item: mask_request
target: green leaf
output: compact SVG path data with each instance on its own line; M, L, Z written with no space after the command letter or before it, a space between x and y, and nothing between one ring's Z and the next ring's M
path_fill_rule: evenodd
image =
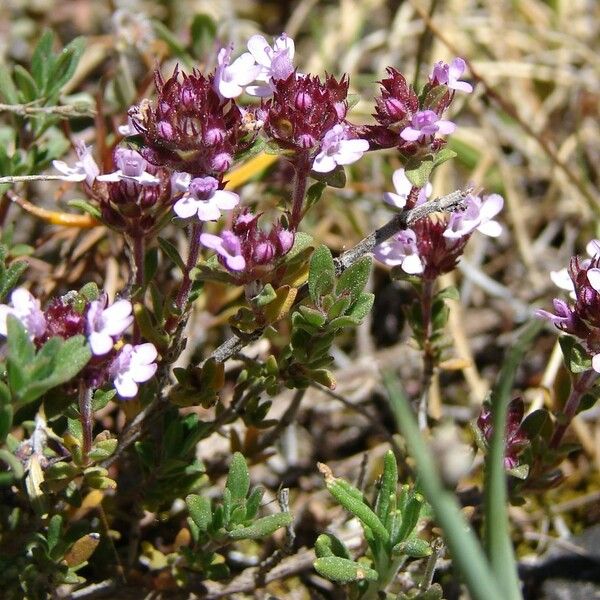
M292 517L290 513L285 512L267 516L257 520L252 525L235 529L229 532L229 537L236 540L245 539L251 539L256 540L270 535L279 528L289 526L292 521Z
M8 104L17 104L20 102L18 92L10 72L7 66L3 64L0 64L0 97Z
M426 540L415 537L412 537L405 541L398 543L392 550L393 554L403 554L412 558L421 558L429 556L433 553L429 544Z
M184 262L179 253L177 249L171 242L164 238L158 237L158 242L161 249L164 254L183 272L185 272L185 266Z
M212 511L210 499L202 496L191 494L186 497L186 502L190 516L200 532L206 532L212 521Z
M316 180L332 187L340 189L345 187L346 183L346 174L343 166L338 165L334 170L326 173L320 173L315 171L311 171L311 177Z
M574 337L567 335L561 335L558 339L563 355L566 368L573 373L581 373L591 369L591 358L589 354L582 345L579 344Z
M263 497L265 492L265 488L261 486L256 486L252 491L249 496L246 502L246 519L251 520L255 518L258 513L259 508Z
M356 320L360 323L370 312L374 303L375 295L372 293L368 293L362 292L347 314L350 317Z
M32 56L31 67L31 72L38 87L41 91L45 92L47 88L49 69L53 62L52 49L54 41L54 33L50 30L46 30L41 37L37 44Z
M422 189L428 182L434 166L434 161L430 159L421 162L415 167L408 167L405 171L406 176L412 185Z
M384 457L384 467L379 490L377 496L375 507L376 514L384 524L387 520L390 503L390 495L395 494L398 481L398 469L396 459L394 453L389 449Z
M434 298L437 300L444 300L449 299L457 301L460 299L459 290L454 286L448 286L435 294Z
M71 41L62 51L58 56L51 68L49 75L47 94L50 96L57 94L73 76L77 66L85 48L85 38L80 36Z
M0 300L4 300L10 290L14 288L18 280L22 274L27 268L28 264L24 261L15 261L2 272L0 270Z
M435 167L436 167L451 159L455 158L458 154L453 150L446 147L438 151L434 156L433 162Z
M325 296L333 291L335 283L335 266L331 252L327 246L321 245L314 251L309 264L309 273L308 280L309 294L314 304L319 305L321 297Z
M33 362L35 355L35 347L29 336L25 327L19 319L14 316L9 314L7 319L8 368L10 372L10 365L15 364L21 366L28 366Z
M102 220L101 210L96 206L85 200L81 199L74 199L67 202L68 205L72 207L77 208L93 217L93 218L98 220Z
M14 68L13 74L16 85L20 92L25 102L31 102L38 99L40 95L40 91L31 75L20 65L16 65Z
M190 29L191 37L191 43L192 53L196 59L201 59L206 57L213 47L217 32L217 26L214 20L208 14L199 13L194 16Z
M366 580L372 581L376 581L379 576L377 572L371 568L351 560L334 556L317 558L313 564L316 571L323 577L329 580L337 583L344 584Z
M306 212L319 201L323 193L327 186L326 182L316 182L309 187L306 193L305 204L304 212Z
M368 256L364 256L342 273L338 280L335 293L339 296L348 294L352 301L358 300L359 296L363 291L368 281L371 270L372 259Z
M174 54L184 63L185 67L191 70L194 66L195 61L192 58L187 52L185 48L181 43L176 35L167 28L163 23L158 20L153 20L152 25L158 38L163 40Z
M60 539L60 535L62 524L63 519L61 515L57 514L49 520L46 539L48 547L50 551L57 546Z
M335 556L347 559L351 559L351 554L344 542L333 534L328 533L319 535L315 543L315 550L317 557L326 556Z
M326 486L331 495L347 510L359 519L363 525L369 527L375 536L380 539L383 543L387 544L389 540L389 534L381 521L377 515L365 502L362 492L341 478L335 478L332 474L329 468L325 465L319 465L320 470L324 474Z
M241 500L245 499L248 493L250 484L250 477L246 461L243 455L239 452L235 452L231 463L227 479L226 486L231 492L232 502L237 503Z

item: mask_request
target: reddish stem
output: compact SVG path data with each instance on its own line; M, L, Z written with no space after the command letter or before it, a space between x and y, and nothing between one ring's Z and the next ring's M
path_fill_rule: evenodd
M296 231L302 217L302 211L306 189L308 176L310 172L310 164L308 152L302 152L293 163L295 171L293 183L292 211L291 216L291 221L290 225L292 230Z
M560 445L567 429L576 415L582 399L585 394L591 387L597 378L599 373L591 369L582 373L573 385L569 396L563 410L560 414L561 418L554 431L550 441L549 447L556 450Z

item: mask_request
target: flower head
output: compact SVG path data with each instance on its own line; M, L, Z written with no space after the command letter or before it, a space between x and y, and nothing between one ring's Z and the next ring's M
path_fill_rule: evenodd
M432 137L437 133L444 135L453 133L456 127L454 123L450 121L440 119L439 115L432 110L423 110L414 114L410 122L410 125L406 127L401 131L400 136L403 140L411 142L416 142L422 139Z
M219 189L219 183L214 177L196 177L190 181L187 187L188 190L181 199L176 202L174 206L175 213L181 218L189 218L196 215L200 221L213 221L219 219L221 215L221 210L229 210L235 208L239 203L239 196L233 192L223 190Z
M109 374L114 383L115 388L119 396L123 398L132 398L136 396L139 388L138 384L148 381L155 373L157 369L157 365L155 361L158 353L154 345L150 343L145 343L138 345L125 344L114 359L109 368Z
M7 316L11 315L17 318L23 325L32 339L42 336L45 332L47 327L46 319L44 314L40 307L40 302L29 291L24 288L16 288L12 293L10 299L10 305L0 304L0 335L7 336Z
M195 71L190 74L182 73L176 68L172 76L166 82L160 74L156 73L156 83L158 98L154 106L147 99L129 112L134 126L144 139L145 146L142 151L143 157L153 164L189 173L195 176L209 176L219 177L230 168L242 134L242 120L241 113L235 102L219 95L215 89L214 76L205 76Z
M375 258L384 264L392 267L399 266L408 274L422 274L424 267L417 245L417 238L415 232L411 229L405 229L394 236L390 239L375 247L374 252Z
M466 63L462 58L457 57L449 65L441 61L435 64L430 78L431 84L436 85L442 84L447 86L450 90L461 91L467 93L471 93L473 89L472 85L467 82L459 80L466 68Z
M322 142L320 151L315 158L312 169L317 172L324 173L334 170L337 165L343 165L350 164L359 160L369 147L369 143L365 140L361 139L348 139L348 129L338 123L329 131L325 135Z
M307 75L297 78L293 72L289 77L274 82L275 90L272 98L263 103L265 115L265 132L284 149L305 151L315 149L320 146L328 132L345 119L347 108L346 99L349 81L345 77L338 81L328 75L323 83L319 77Z
M113 347L115 337L119 336L133 323L132 306L130 302L126 300L119 300L107 307L107 296L103 295L99 300L92 301L89 305L86 315L86 331L91 349L94 355L99 356L107 354Z
M464 210L455 212L451 215L446 229L444 232L444 237L452 239L459 238L469 234L475 230L492 237L496 237L500 235L502 231L502 226L496 221L492 219L502 210L504 202L503 198L497 194L491 194L482 199L479 196L469 195L466 200L466 205Z
M97 176L97 180L104 182L132 181L144 186L154 186L160 184L160 179L147 171L147 161L136 151L128 148L120 147L115 150L114 159L117 170L111 173Z
M84 143L77 143L75 147L78 156L78 160L73 167L69 167L66 162L58 160L53 161L53 167L63 174L62 180L76 182L86 181L88 186L92 186L100 171L90 151Z

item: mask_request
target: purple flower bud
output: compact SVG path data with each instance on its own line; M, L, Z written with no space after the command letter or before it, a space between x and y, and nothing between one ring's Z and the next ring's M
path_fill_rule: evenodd
M311 108L313 104L312 98L310 96L306 91L301 91L296 94L295 101L295 105L297 109L303 110L307 110Z
M294 232L287 229L282 228L277 230L276 234L279 248L278 249L278 253L281 255L285 255L293 246L295 237Z
M167 140L172 140L174 137L174 130L171 124L165 121L160 121L157 125L157 131L159 135L163 138Z
M213 170L221 173L227 171L231 167L233 160L232 156L225 152L223 152L218 154L213 158L211 166Z
M196 100L196 96L193 90L186 87L181 91L181 101L184 107L191 108Z
M207 144L212 146L221 143L225 138L225 133L222 129L215 127L207 129L204 135L204 139Z
M301 134L298 138L298 143L301 148L305 148L305 149L313 147L316 143L316 141L314 137L309 134Z
M199 177L194 179L190 182L189 189L190 193L198 200L206 200L210 199L218 188L218 181L212 177Z
M406 114L406 108L403 102L397 98L389 97L383 101L383 106L388 116L394 119L400 120L404 118Z
M275 249L272 243L266 240L258 243L254 249L253 254L253 261L257 264L267 264L273 260L275 253Z

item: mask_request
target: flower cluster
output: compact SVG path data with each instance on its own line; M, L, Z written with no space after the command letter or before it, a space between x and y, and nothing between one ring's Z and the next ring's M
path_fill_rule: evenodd
M156 350L152 344L144 344L133 347L127 344L117 351L116 347L133 321L132 306L128 300L118 300L109 306L106 294L102 295L97 299L80 306L78 302L82 297L73 292L51 301L45 310L41 309L40 301L24 288L17 288L12 292L9 305L0 304L0 335L7 336L7 320L9 315L16 317L22 324L35 344L39 347L52 337L70 338L76 335L86 335L92 355L92 359L81 373L81 377L91 387L101 387L111 380L122 398L131 398L137 394L137 383L145 382L153 376L157 366L154 361L157 355Z
M276 223L268 233L262 230L258 223L260 215L254 215L247 212L240 213L234 222L231 230L225 230L218 236L204 232L200 238L201 243L206 247L216 251L219 260L228 270L236 275L240 283L244 283L257 279L267 271L271 270L273 263L292 249L295 234L280 223Z
M539 309L536 314L551 321L558 329L579 339L583 344L592 357L592 368L600 373L600 240L594 240L587 245L588 253L593 257L586 259L582 259L576 256L572 258L567 272L569 280L565 282L561 271L554 275L554 280L558 282L561 287L570 291L574 302L570 303L558 298L553 299L554 313Z
M374 117L378 124L366 126L364 134L372 149L397 147L403 154L413 155L437 150L446 142L440 137L452 133L455 129L454 123L441 117L449 106L457 90L467 93L472 92L472 86L467 82L459 80L466 67L465 62L458 57L450 65L440 62L435 65L426 86L419 97L400 72L391 67L387 69L388 77L382 80L380 94L377 98Z
M233 156L238 149L242 135L242 114L235 102L219 95L214 86L214 75L206 76L194 70L191 74L181 73L177 67L172 76L165 81L157 71L156 78L158 97L154 105L146 99L129 111L133 125L144 141L143 156L153 164L192 174L194 176L213 176L220 179L233 163Z
M525 410L524 401L520 398L516 398L509 403L507 416L504 452L504 465L505 469L513 469L519 466L519 457L529 443L529 439L526 433L521 426L523 419ZM492 413L489 404L485 403L477 420L477 425L487 443L491 441L493 433Z
M103 221L112 228L136 236L153 232L170 211L177 189L172 183L172 176L168 171L150 164L135 150L122 146L117 147L113 154L115 171L102 175L89 149L82 145L76 145L79 159L72 168L62 161L54 161L53 166L62 173L66 181L86 181L86 192L98 205Z
M495 237L501 234L502 227L494 218L503 208L503 198L496 193L482 198L474 195L467 196L464 210L453 213L448 217L435 217L422 219L416 222L412 228L407 228L376 247L374 253L376 259L390 267L400 267L406 274L417 275L432 280L445 273L452 271L456 266L472 233L476 230L486 235ZM402 170L394 172L394 185L397 193L386 193L384 197L386 201L396 207L404 207L413 189ZM429 192L426 186L420 190L414 188L417 193L416 203L424 202Z

